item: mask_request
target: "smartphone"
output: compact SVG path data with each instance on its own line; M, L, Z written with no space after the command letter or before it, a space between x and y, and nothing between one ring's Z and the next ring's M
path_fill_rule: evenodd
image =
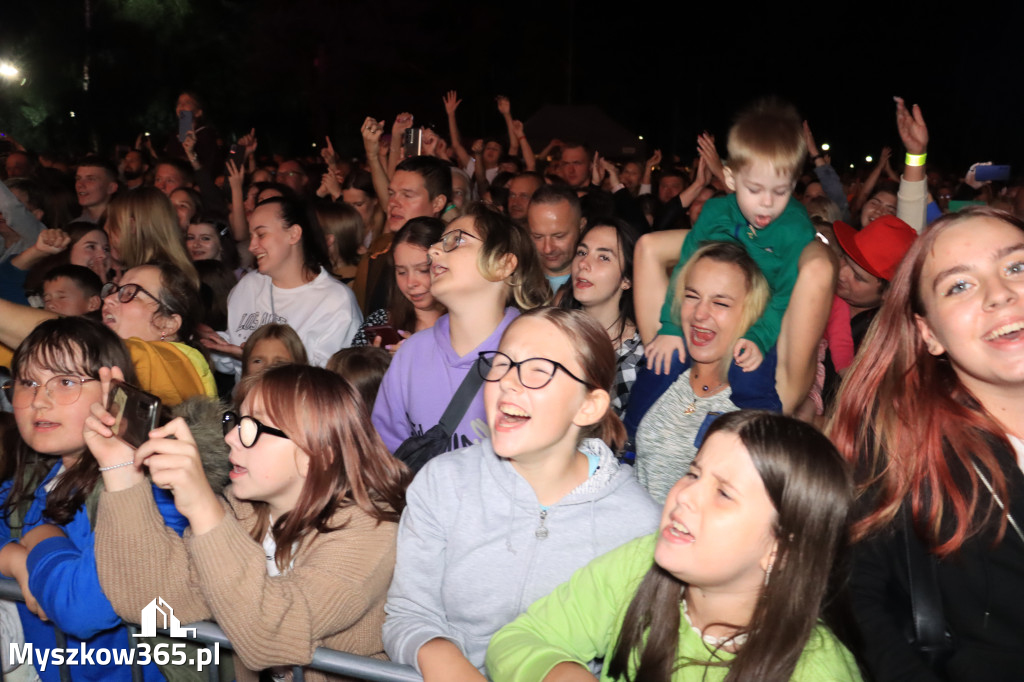
M179 141L183 143L185 141L187 134L193 130L193 112L184 109L179 116L179 128L178 137Z
M373 338L380 337L382 347L390 345L394 345L400 343L403 339L398 333L396 329L390 325L375 325L366 327L365 334L372 344Z
M422 129L417 127L406 129L403 138L403 154L405 158L414 156L418 156L422 154Z
M160 399L156 396L118 380L113 380L108 399L107 410L116 419L112 429L114 435L136 449L149 438L148 433L156 428L160 407Z
M991 181L1008 181L1010 178L1010 173L1011 167L1008 165L978 165L975 169L975 180L980 182Z

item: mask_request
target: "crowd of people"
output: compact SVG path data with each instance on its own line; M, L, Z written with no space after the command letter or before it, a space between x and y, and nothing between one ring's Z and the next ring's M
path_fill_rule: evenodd
M259 149L255 129L230 142L211 125L199 96L187 91L175 103L179 125L164 144L145 135L118 158L90 156L68 163L9 142L0 194L0 366L7 371L0 426L0 574L18 583L24 602L0 604L5 680L60 680L59 668L11 659L9 646L126 648L130 624L159 596L182 622L214 620L231 639L237 680L286 679L320 647L411 665L427 680L1015 680L1024 672L1024 302L1024 184L943 174L927 158L929 132L921 109L895 98L896 128L906 153L900 171L889 148L868 174L838 173L792 105L764 98L738 113L724 146L702 132L693 159L656 151L648 159L606 158L583 142L531 140L505 96L495 101L508 138L465 140L459 130L457 92L443 96L448 131L415 127L410 113L361 124L365 158L341 159L328 138L319 158L273 156ZM129 680L132 669L119 661L69 667L75 680ZM159 659L141 667L146 680L205 678L205 673ZM127 399L157 407L137 440L128 435L143 417Z

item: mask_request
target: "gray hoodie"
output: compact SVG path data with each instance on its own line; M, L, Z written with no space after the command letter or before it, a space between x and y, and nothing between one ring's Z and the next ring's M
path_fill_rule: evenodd
M393 660L417 667L417 650L432 638L445 638L456 644L471 663L483 672L486 649L492 635L591 560L635 538L655 531L660 520L660 508L637 482L628 466L620 466L610 449L599 439L586 439L578 446L582 453L597 456L599 464L588 480L555 504L543 510L532 488L507 460L496 456L489 441L436 457L421 470L408 489L406 506L399 525L396 569L388 594L383 632L385 650Z

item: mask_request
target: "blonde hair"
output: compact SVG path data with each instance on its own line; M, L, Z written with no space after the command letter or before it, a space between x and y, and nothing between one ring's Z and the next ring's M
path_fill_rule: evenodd
M741 304L742 313L735 341L739 339L762 315L771 297L771 290L766 278L756 263L743 247L738 244L730 242L711 242L703 245L696 250L680 271L677 281L673 299L672 314L673 321L679 323L682 303L685 297L687 281L694 267L700 260L707 258L715 262L733 264L743 272L747 293Z
M734 172L742 170L757 160L770 163L778 174L795 179L803 165L807 151L800 117L793 106L774 98L768 98L759 101L739 115L728 136L728 167Z
M478 258L478 270L485 279L495 282L501 279L498 273L502 270L507 256L514 255L517 261L515 271L505 280L509 287L508 302L524 311L548 304L552 296L551 289L541 267L532 239L525 229L503 214L480 203L473 203L466 206L462 216L471 218L482 242Z
M111 239L119 238L118 252L125 270L147 264L171 263L183 272L196 290L200 288L200 280L192 260L185 249L182 232L172 205L167 197L154 187L141 187L114 197L108 207L105 229Z

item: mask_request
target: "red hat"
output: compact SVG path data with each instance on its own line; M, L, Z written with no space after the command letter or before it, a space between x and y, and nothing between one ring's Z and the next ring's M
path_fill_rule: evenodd
M903 257L917 236L916 231L905 222L894 215L884 215L871 222L860 231L841 221L836 221L833 226L834 232L842 249L855 263L874 276L887 281L891 279Z

